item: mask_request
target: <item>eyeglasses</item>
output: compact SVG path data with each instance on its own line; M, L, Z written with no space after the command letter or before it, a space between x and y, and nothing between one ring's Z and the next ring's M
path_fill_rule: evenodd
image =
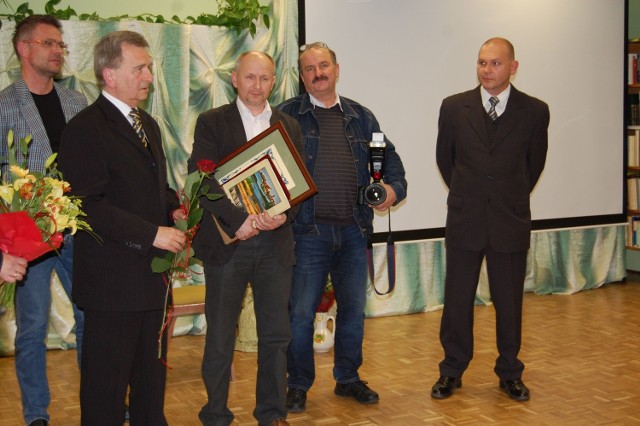
M66 53L68 53L68 45L61 41L59 42L51 39L41 40L34 39L32 40L23 40L23 42L28 44L32 43L36 43L39 44L48 49L52 49L55 46L59 47L62 50Z
M304 52L309 49L314 48L321 48L330 49L328 45L322 42L315 42L313 43L307 44L300 46L300 53Z

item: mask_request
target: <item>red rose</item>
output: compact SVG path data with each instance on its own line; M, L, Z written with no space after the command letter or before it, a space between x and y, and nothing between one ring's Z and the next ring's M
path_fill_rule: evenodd
M213 161L206 159L202 159L197 162L197 166L198 170L202 173L209 174L214 172L217 166Z

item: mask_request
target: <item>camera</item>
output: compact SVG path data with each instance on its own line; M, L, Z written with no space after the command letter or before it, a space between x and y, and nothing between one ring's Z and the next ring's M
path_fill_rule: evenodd
M357 203L363 205L369 205L376 206L384 202L387 197L386 189L382 186L381 182L384 170L384 165L386 144L384 141L384 133L372 133L372 140L369 144L369 151L370 173L373 182L368 185L358 187L358 196Z

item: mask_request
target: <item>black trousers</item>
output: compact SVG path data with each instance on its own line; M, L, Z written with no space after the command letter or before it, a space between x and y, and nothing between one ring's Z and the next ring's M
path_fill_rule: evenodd
M472 359L474 343L473 334L475 297L482 261L486 258L491 297L496 314L496 337L499 356L496 360L494 371L502 381L521 377L525 365L517 358L521 345L522 301L526 269L527 251L509 253L497 252L488 247L481 251L470 251L447 246L446 255L445 299L440 331L440 340L445 352L445 358L440 364L440 375L460 378Z
M88 426L122 426L127 388L129 387L130 426L161 426L167 424L163 411L166 379L166 342L166 332L162 340L162 348L163 360L158 359L158 338L162 322L163 310L140 312L108 312L85 309L85 327L82 356L80 396L81 412L81 424Z
M287 417L286 400L287 385L286 376L286 353L291 337L288 309L288 305L291 288L293 265L280 265L276 256L277 250L287 249L276 246L267 231L246 241L239 242L231 260L222 266L204 265L206 285L205 313L207 321L207 333L202 368L203 379L209 399L198 415L204 426L218 426L229 425L235 417L227 405L229 390L230 371L235 343L237 321L248 282L252 286L258 338L258 367L256 389L256 405L253 415L261 425L268 425L274 420Z

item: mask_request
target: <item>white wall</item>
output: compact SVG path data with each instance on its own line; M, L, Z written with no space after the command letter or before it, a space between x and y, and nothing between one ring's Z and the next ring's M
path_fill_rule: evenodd
M476 87L475 63L480 45L491 36L504 36L514 43L520 68L513 82L516 87L547 102L551 109L550 143L546 168L532 197L533 219L550 219L621 214L623 206L623 116L624 0L428 0L306 0L306 42L324 41L335 50L341 67L338 93L359 101L374 111L389 139L394 142L405 163L409 185L408 199L392 216L395 230L431 229L444 226L446 211L446 189L440 178L435 162L438 111L443 97ZM377 216L376 231L386 231L386 217Z

